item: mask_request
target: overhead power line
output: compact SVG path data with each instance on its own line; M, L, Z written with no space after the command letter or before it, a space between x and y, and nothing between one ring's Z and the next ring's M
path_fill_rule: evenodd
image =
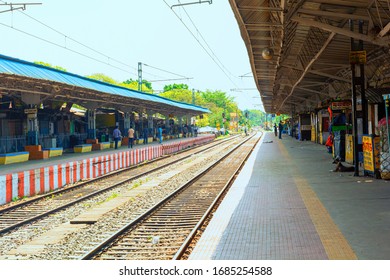
M37 19L21 11L19 12L26 16L44 26L48 28L56 33L61 35L64 36L65 40L70 40L104 57L111 61L113 61L127 67L137 70L136 67L130 65L122 62L123 61L118 60L91 47L61 32L48 25Z
M187 11L183 6L182 8L187 16L194 27L197 33L201 38L206 45L208 49L209 49L211 53L225 70L233 77L235 76L224 66L224 65L218 57L214 52L207 42L205 38L204 38L202 34L199 30L190 16L187 12ZM179 1L178 1L179 3L181 2Z
M147 64L143 63L143 65L157 70L168 73L174 75L181 77L183 77L185 79L189 79L188 77L178 74L165 70L164 70L160 68L155 67Z
M25 16L49 29L58 34L64 37L65 41L65 46L51 41L28 32L0 22L0 25L13 29L19 32L34 38L64 49L100 63L104 64L122 71L131 74L136 74L136 72L131 72L128 70L114 65L110 63L85 54L81 52L68 47L66 43L69 40L93 52L102 56L109 61L112 61L137 71L137 68L134 67L97 50L71 37L41 21L21 11L18 11ZM161 81L168 80L172 80L146 71L143 72L161 80L156 80L156 82ZM169 73L180 76L180 75L158 68L150 66L152 68ZM6 4L0 4L1 5L7 5L4 1L0 0L2 2ZM186 79L191 79L183 76Z
M235 83L216 60L209 52L199 40L191 30L184 22L180 16L172 9L171 10L181 22L194 38L202 48L207 54L214 62L218 67L233 84L233 85L237 87L237 86ZM169 4L165 1L167 0L163 0L166 5L170 8Z

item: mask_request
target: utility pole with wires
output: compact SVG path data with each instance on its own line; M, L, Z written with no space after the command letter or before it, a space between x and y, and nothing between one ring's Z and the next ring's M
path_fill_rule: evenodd
M9 11L20 10L26 10L27 5L40 5L43 3L12 3L2 2L4 3L0 3L0 6L8 6L9 8L8 10L0 11L0 13L11 12Z
M138 64L138 91L142 91L142 64L140 61Z

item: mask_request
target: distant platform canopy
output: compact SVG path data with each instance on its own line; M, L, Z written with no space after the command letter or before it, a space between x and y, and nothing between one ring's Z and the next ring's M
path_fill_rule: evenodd
M78 104L88 109L103 108L113 108L125 112L149 112L160 113L166 115L180 116L189 115L199 115L205 113L210 113L209 109L194 105L171 100L160 96L145 93L114 85L56 69L6 56L0 54L0 94L18 98L23 100L23 95L32 95L34 98L28 98L37 104L44 104L50 102L65 102Z

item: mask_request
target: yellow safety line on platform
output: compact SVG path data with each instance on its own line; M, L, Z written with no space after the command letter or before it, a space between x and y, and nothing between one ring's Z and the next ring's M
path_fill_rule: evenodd
M306 207L323 245L329 259L334 260L356 260L357 257L338 227L333 221L330 215L315 193L306 179L299 175L299 170L294 166L293 177L294 181ZM292 161L291 157L283 144L279 140L278 143L282 154L288 161Z

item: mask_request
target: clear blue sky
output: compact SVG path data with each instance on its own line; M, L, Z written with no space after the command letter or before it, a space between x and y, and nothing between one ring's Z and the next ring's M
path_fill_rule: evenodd
M254 78L239 78L251 71L247 51L239 31L237 22L227 0L214 0L212 4L198 4L171 9L168 5L178 4L178 0L119 0L115 1L87 0L69 0L65 1L51 0L42 0L40 5L28 6L23 13L17 11L0 14L0 32L1 36L0 53L9 56L29 61L43 61L66 68L70 72L82 75L89 75L95 73L103 73L121 82L129 78L137 79L137 71L138 61L153 67L143 67L143 78L149 80L158 80L179 78L179 76L158 70L154 67L194 79L177 81L153 82L153 88L157 90L162 89L165 84L176 83L186 83L191 88L202 90L222 90L234 97L241 109L261 109L258 90L231 91L231 89L255 89ZM74 42L71 38L105 55L104 56ZM91 59L69 51L65 47L95 59ZM180 3L197 2L196 0L181 0ZM45 42L31 35L39 37L52 43ZM28 32L31 36L16 30L16 29ZM104 63L110 64L121 69L114 68ZM34 20L42 21L46 26ZM191 32L183 25L183 21ZM202 43L202 47L197 40Z

